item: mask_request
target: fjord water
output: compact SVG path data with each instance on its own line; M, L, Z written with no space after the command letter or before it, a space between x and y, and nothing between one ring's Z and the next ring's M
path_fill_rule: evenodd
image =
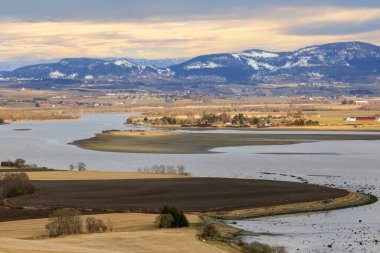
M0 126L0 160L14 159L21 157L32 163L57 169L68 169L70 163L85 162L90 170L111 171L136 171L138 167L152 166L156 164L173 165L182 164L195 176L274 179L293 181L304 181L354 190L360 190L380 197L380 141L323 141L281 146L259 146L220 148L214 149L215 154L194 154L184 155L115 153L83 150L67 143L80 139L92 137L94 133L109 129L133 129L137 127L122 125L130 114L83 115L82 120L64 121L23 122ZM242 239L247 242L255 240L272 244L285 245L290 252L380 252L379 236L380 232L380 203L367 206L319 213L290 215L239 221L234 226L255 234L248 233ZM320 132L295 131L286 133L296 134L303 133L311 134ZM13 129L32 129L29 131L17 131ZM284 132L271 131L270 134L280 134ZM213 132L232 132L230 131L209 131ZM360 134L376 134L365 132ZM253 132L257 134L268 132Z

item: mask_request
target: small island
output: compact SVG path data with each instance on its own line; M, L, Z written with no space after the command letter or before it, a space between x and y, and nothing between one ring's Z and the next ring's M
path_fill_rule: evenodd
M79 140L69 143L81 148L91 150L111 152L144 153L175 154L198 154L211 153L213 148L225 147L248 146L273 145L286 145L306 142L326 140L380 140L380 135L340 134L287 134L255 133L215 133L167 131L161 130L148 131L140 130L118 131L120 130L108 130L97 134L93 137L88 139Z

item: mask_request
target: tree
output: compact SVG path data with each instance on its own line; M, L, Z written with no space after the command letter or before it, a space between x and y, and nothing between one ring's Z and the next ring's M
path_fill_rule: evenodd
M319 121L318 121L309 120L304 123L308 126L315 126L319 125Z
M175 207L166 206L164 207L163 207L160 213L161 214L170 214L173 216L173 220L170 227L173 228L189 227L189 223L187 219L182 210L179 210Z
M14 163L15 167L16 167L20 168L24 166L26 162L25 160L21 158L17 158Z
M226 113L223 113L218 116L218 120L225 124L225 123L229 122L230 118Z
M232 120L232 123L235 124L240 124L240 125L244 124L245 119L244 114L240 113L240 114L235 115Z
M185 166L183 165L177 165L177 174L182 175L186 175L185 168Z
M70 171L73 171L75 169L75 165L73 164L71 164L69 165Z
M81 162L78 162L77 167L78 167L78 171L86 171L87 170L86 166L87 167L85 163Z
M260 123L260 119L256 117L252 118L252 119L250 123L254 125L256 125Z
M0 199L2 198L3 199L31 193L35 192L35 188L32 184L27 174L25 173L6 173L2 179L0 181Z
M304 120L302 119L296 119L293 124L296 126L304 126L305 124Z
M214 114L204 114L202 118L202 121L209 123L216 123L217 121L217 116Z

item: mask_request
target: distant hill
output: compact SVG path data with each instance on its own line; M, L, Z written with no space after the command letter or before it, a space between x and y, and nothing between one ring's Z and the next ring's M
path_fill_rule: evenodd
M240 52L204 55L187 60L183 59L149 60L135 59L121 59L111 58L107 59L73 58L63 59L56 63L31 65L19 68L3 75L15 78L26 78L38 80L75 80L79 81L99 80L110 82L117 80L121 80L126 83L137 82L143 84L165 83L188 84L221 84L228 83L239 84L280 83L343 82L351 84L360 83L374 83L379 82L380 72L380 47L375 45L361 42L341 42L307 47L291 52L271 52L258 49L253 49Z
M0 71L0 77L5 76L6 76L11 72L7 71Z

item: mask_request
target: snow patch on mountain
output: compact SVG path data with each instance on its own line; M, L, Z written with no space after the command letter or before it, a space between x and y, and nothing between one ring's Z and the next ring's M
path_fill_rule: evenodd
M209 62L204 63L200 62L196 62L189 65L184 68L188 70L197 69L210 69L222 67L224 66L211 61Z
M279 56L278 54L269 52L261 51L245 51L240 54L247 57L258 58L274 58Z
M317 50L319 48L315 47L307 47L302 49L301 49L295 52L295 55L298 55L306 53L314 53L316 49Z
M297 62L288 62L281 68L285 68L302 67L311 67L318 66L315 64L311 64L308 62L310 59L310 57L300 57Z
M92 75L87 75L83 78L86 80L93 80L94 78L94 76Z
M132 63L126 60L118 60L114 61L114 63L115 65L125 67L130 68L134 65Z
M67 76L68 79L73 79L71 80L77 79L79 75L77 74L79 73L74 73Z
M49 73L49 77L52 79L57 79L65 77L65 74L62 73L58 71L54 71Z
M253 69L258 70L262 69L263 68L273 71L277 70L277 68L276 67L264 62L258 62L252 59L245 59L247 60L247 64L253 68Z
M253 68L253 69L258 70L259 70L259 66L257 62L255 60L251 59L247 59L247 64Z
M324 77L325 76L317 72L312 72L307 74L309 75L307 76L319 79Z

